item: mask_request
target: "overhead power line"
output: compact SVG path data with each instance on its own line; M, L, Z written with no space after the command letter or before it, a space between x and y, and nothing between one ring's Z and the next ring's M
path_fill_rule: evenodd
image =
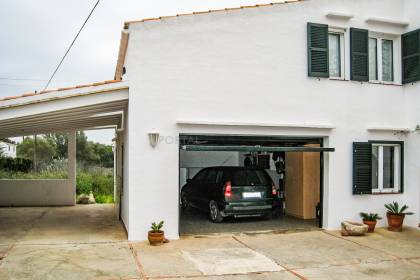
M47 79L43 79L27 78L18 78L4 77L0 77L0 80L4 80L19 81L48 81Z
M43 90L46 90L50 84L55 75L56 74L67 55L77 39L79 35L90 18L100 1L101 0L98 0L95 4L84 22L79 30L62 58L56 68L48 81Z

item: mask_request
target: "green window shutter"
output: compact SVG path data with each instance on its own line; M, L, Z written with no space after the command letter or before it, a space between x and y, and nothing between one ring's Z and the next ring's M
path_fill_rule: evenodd
M364 29L350 28L350 54L351 76L351 80L360 81L369 81L369 57L368 52L369 54L368 41L369 43L368 34L368 30Z
M308 23L307 26L308 62L308 76L315 77L329 77L328 48L328 44L329 40L328 35L328 25L312 23Z
M353 194L372 194L372 144L367 142L354 142L353 145Z
M420 81L420 29L416 30L412 31L402 35L401 37L402 51L402 84Z

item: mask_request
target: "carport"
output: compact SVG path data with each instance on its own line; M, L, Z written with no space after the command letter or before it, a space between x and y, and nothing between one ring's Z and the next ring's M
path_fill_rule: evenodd
M20 180L0 179L0 206L66 206L75 204L76 178L76 131L91 129L113 128L116 130L115 174L114 178L121 178L122 174L121 153L121 147L123 142L124 124L124 115L128 102L128 83L118 81L107 81L101 83L97 83L34 93L29 93L18 96L5 98L0 101L0 138L5 138L56 132L67 132L69 137L68 146L68 178L60 180ZM116 208L118 216L120 212L119 199L120 192L116 190ZM117 179L114 186L121 186Z
M323 216L324 162L324 153L336 151L331 147L324 147L324 137L269 136L249 135L215 135L193 134L180 134L180 191L187 179L193 177L201 168L212 166L241 165L245 156L246 157L263 158L267 167L265 167L274 181L278 180L278 188L283 184L282 195L287 206L289 194L289 206L292 202L291 197L292 190L289 185L293 184L293 188L297 187L296 179L289 176L289 182L285 178L279 179L273 171L274 159L273 155L281 155L285 158L289 158L290 162L298 160L300 165L295 162L293 167L285 168L291 172L308 173L311 167L305 167L305 156L312 156L312 175L312 181L317 180L315 184L319 191L313 194L304 191L299 194L306 197L315 195L314 199L320 203L316 208L311 205L311 210L316 216L316 223L311 224L310 219L302 217L302 221L288 215L283 216L284 227L278 221L270 222L253 219L249 222L260 224L262 226L241 221L237 224L228 223L220 225L209 226L209 233L239 231L249 231L295 229L322 227ZM191 221L186 214L180 210L180 234L193 234L197 232L188 232L196 221ZM303 208L307 198L294 198L294 200L305 200L299 202ZM204 218L199 223L211 223ZM286 181L288 186L284 187L283 181ZM197 226L203 228L204 224Z

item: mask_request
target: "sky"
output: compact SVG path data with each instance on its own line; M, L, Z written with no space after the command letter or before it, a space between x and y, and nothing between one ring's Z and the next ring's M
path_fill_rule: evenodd
M23 93L42 90L71 42L97 0L1 0L0 19L0 86L0 97L19 95ZM271 0L117 0L101 0L95 11L57 73L49 88L55 88L95 82L113 79L118 52L120 36L124 21L214 9L267 3ZM109 143L112 132L104 131L88 132L90 140Z

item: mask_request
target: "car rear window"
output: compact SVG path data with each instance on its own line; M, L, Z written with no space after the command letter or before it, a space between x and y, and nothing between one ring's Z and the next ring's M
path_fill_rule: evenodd
M232 180L232 184L236 186L263 185L269 185L270 183L270 178L269 178L267 173L263 170L235 170L233 174Z

